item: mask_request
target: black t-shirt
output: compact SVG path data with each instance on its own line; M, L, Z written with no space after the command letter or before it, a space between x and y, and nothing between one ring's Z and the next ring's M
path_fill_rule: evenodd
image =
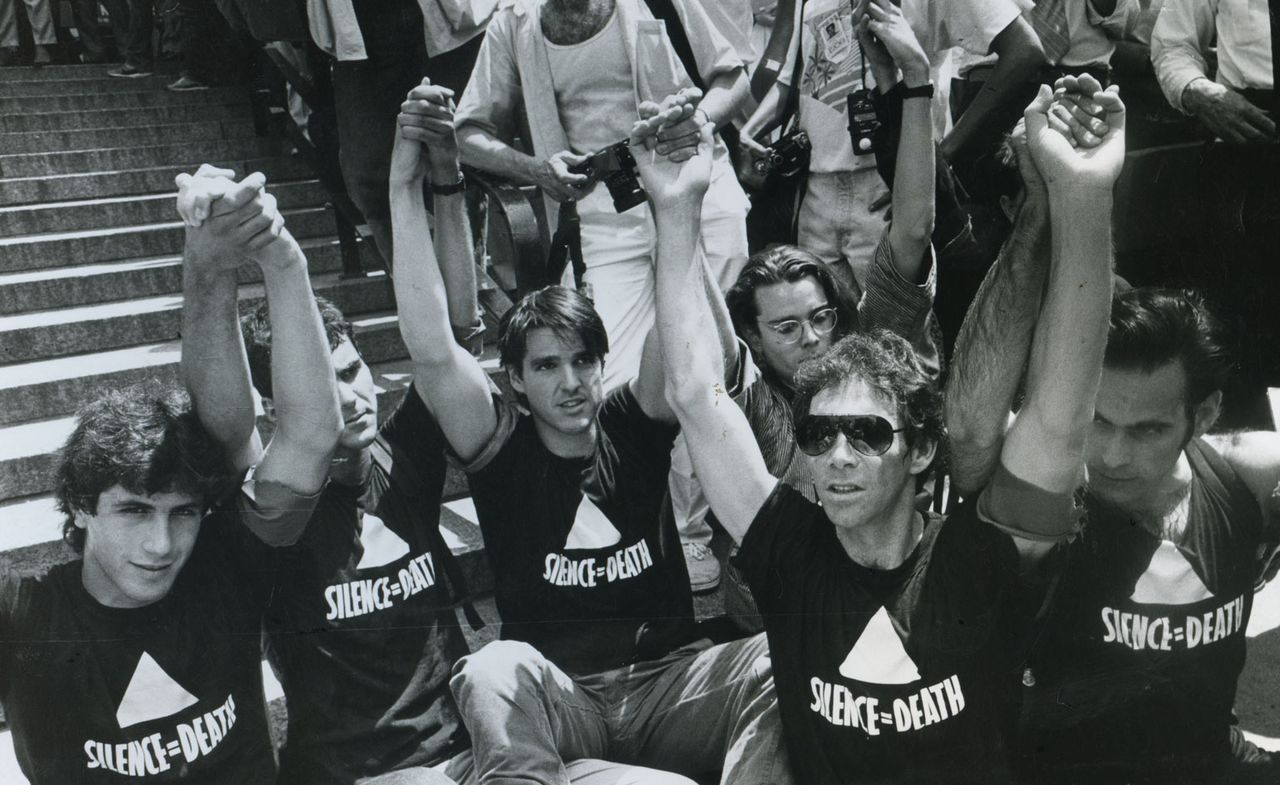
M1161 539L1121 511L1094 497L1085 497L1090 519L1084 536L1068 548L1056 602L1033 658L1036 687L1024 691L1028 724L1018 750L1030 782L1212 782L1228 751L1236 684L1245 659L1247 622L1252 608L1257 549L1266 535L1257 501L1222 458L1204 442L1195 440L1185 449L1193 471L1186 527L1176 543Z
M597 441L593 455L567 459L551 453L539 439L532 418L497 400L499 426L490 444L468 468L473 497L495 580L495 600L503 621L502 638L527 641L567 672L592 673L660 655L686 641L693 615L687 572L675 528L669 517L661 515L676 427L649 419L626 385L608 396L596 420Z
M192 553L165 599L135 610L100 605L82 585L80 560L60 565L39 578L0 578L0 690L20 767L34 785L138 782L266 785L275 781L276 763L266 720L261 675L261 617L271 582L267 550L232 513L214 513L203 521Z
M764 618L780 709L792 765L799 781L813 785L843 785L847 783L982 783L1001 780L1003 728L1010 714L1011 688L1018 655L1008 609L1017 585L1018 556L1011 539L978 519L972 506L966 504L946 519L927 517L922 539L906 562L890 571L862 567L848 557L821 507L780 481L744 537L738 560Z
M453 598L444 571L444 561L452 557L439 532L440 505L446 469L443 434L413 388L380 431L369 475L360 487L330 482L322 494L302 541L280 554L278 579L268 616L269 649L285 690L289 714L288 742L281 763L281 781L314 785L351 782L361 777L410 766L435 765L466 746L466 736L447 682L453 665L468 649L449 604Z

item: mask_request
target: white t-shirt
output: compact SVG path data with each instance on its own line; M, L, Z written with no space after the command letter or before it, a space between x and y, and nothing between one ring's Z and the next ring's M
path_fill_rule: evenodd
M560 45L545 41L559 116L571 149L576 153L589 154L626 138L636 117L634 84L630 64L626 55L616 8L603 29L585 41L572 45Z
M801 26L798 118L799 127L808 133L812 146L810 171L817 173L845 172L874 167L874 155L855 155L849 138L846 99L850 93L863 88L863 57L852 19L852 11L848 0L812 0L805 4ZM781 71L779 81L790 86L795 66L792 60ZM869 62L866 66L866 87L874 86Z

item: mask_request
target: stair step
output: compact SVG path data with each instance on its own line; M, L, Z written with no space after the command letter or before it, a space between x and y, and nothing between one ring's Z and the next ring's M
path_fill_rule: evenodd
M198 143L182 142L153 145L141 148L118 147L50 153L29 153L0 155L0 178L29 177L184 164L195 164L214 159L271 157L280 154L282 145L279 139L250 137L245 139L219 140Z
M181 221L162 223L0 238L0 273L43 269L176 254L182 250L185 235ZM332 211L324 206L283 211L291 234L300 239L332 235L335 227Z
M0 315L61 308L181 291L181 255L167 255L152 258L56 268L0 275ZM341 250L337 241L327 236L300 241L308 260L311 274L334 272L342 268ZM366 271L378 269L380 262L371 249L361 253ZM242 284L260 279L259 268L249 265L242 268Z
M46 176L0 179L0 205L19 205L153 193L173 193L175 176L182 172L194 172L198 165L183 163L116 170ZM279 180L311 178L315 175L303 159L291 156L268 157L228 157L203 159L220 167L232 169L241 175L260 170L267 175L269 183Z
M100 198L0 208L0 237L84 230L172 221L176 217L174 189L170 188L168 193ZM270 182L268 187L282 209L324 205L328 200L328 194L317 180L297 182Z
M69 93L123 93L147 90L152 91L169 92L164 88L176 78L167 74L156 74L147 77L131 78L109 77L106 72L108 68L96 75L84 74L74 78L66 78L53 81L40 79L17 78L0 81L0 98L17 97L30 97L34 98L61 95Z
M105 109L75 112L57 112L38 114L26 113L0 117L0 133L14 133L48 131L69 131L87 128L123 128L197 121L215 117L223 121L240 120L251 123L253 111L248 103L241 101L233 103L211 105L201 104L181 105L140 109Z
M178 339L64 357L47 358L0 367L0 426L72 414L82 403L104 388L125 386L153 379L176 381L180 347ZM367 324L357 341L363 355L369 363L378 363L404 356L403 343L398 342L394 322L386 323L375 319L375 323ZM390 328L391 334L382 334Z
M51 490L57 463L57 453L74 427L74 416L64 416L0 427L0 499L12 499L39 495ZM384 418L392 412L410 381L411 368L407 362L389 364L389 355L378 355L378 348L395 344L400 347L397 357L402 360L405 356L394 315L352 319L362 353L369 361L375 363L375 381L379 389L380 418ZM445 498L452 498L466 493L465 479L455 466L447 478ZM498 372L497 359L492 357L484 363L491 376ZM384 357L383 364L372 358ZM175 367L167 373L177 374Z
M0 149L12 154L29 153L51 153L95 150L105 147L146 147L171 143L178 139L191 143L256 137L253 124L242 119L218 120L104 128L90 127L74 130L0 133Z
M119 63L107 64L77 64L68 64L50 65L35 69L11 69L16 75L12 77L17 80L30 81L48 81L52 82L78 80L97 78L112 78L106 76L107 71L117 68ZM163 71L167 72L170 64L162 62L158 64L157 72Z
M0 317L0 362L13 363L114 349L175 339L180 331L182 300L180 293ZM344 312L363 313L394 307L390 282L383 273L339 282L339 274L333 273L311 278L317 292L335 301ZM242 298L261 297L261 285L252 284L242 289Z
M161 106L196 105L208 105L248 100L250 89L244 86L219 87L204 91L176 93L164 89L152 90L140 90L134 82L127 82L134 88L132 92L105 92L93 91L44 96L14 96L0 97L0 116L21 113L83 112L104 109L140 108Z

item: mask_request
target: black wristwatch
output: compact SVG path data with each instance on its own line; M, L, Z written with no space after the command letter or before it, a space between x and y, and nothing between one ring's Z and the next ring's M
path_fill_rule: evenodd
M466 187L466 182L463 173L459 171L455 182L446 184L438 184L434 182L430 182L430 190L433 194L440 195L452 195L464 192Z
M903 100L922 97L931 99L934 95L934 84L930 82L914 87L908 87L903 81L902 86L901 96Z

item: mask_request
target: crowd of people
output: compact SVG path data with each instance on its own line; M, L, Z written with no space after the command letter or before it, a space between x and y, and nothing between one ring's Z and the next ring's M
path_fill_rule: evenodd
M1223 407L1244 406L1277 383L1274 250L1280 226L1270 22L1259 0L1046 0L791 2L781 4L643 0L519 0L446 18L454 45L434 50L413 25L433 23L426 8L328 0L330 48L362 54L334 66L345 175L390 268L413 384L388 418L350 322L310 288L306 262L262 176L208 167L178 177L177 208L185 226L182 388L111 389L80 411L58 467L55 492L74 559L39 576L0 575L0 694L20 765L33 784L118 781L513 785L963 783L1276 783L1280 761L1245 738L1232 715L1254 597L1280 544L1280 434L1262 429L1215 431ZM1224 259L1205 259L1204 293L1168 284L1134 286L1113 271L1115 196L1135 118L1110 76L1116 37L1147 36L1155 73L1172 106L1203 121ZM464 165L538 188L567 261L502 315L496 337L504 385L496 386L478 356L477 269ZM438 525L449 459L464 467L493 578L501 638L470 653L457 615L476 623L465 579ZM723 572L734 633L698 623L692 598ZM277 756L263 699L264 655L284 688L288 733ZM259 268L266 300L244 315L237 310L237 268ZM777 188L795 196L767 243L752 227ZM723 565L705 546L715 531L732 542ZM757 72L779 77L753 94Z

